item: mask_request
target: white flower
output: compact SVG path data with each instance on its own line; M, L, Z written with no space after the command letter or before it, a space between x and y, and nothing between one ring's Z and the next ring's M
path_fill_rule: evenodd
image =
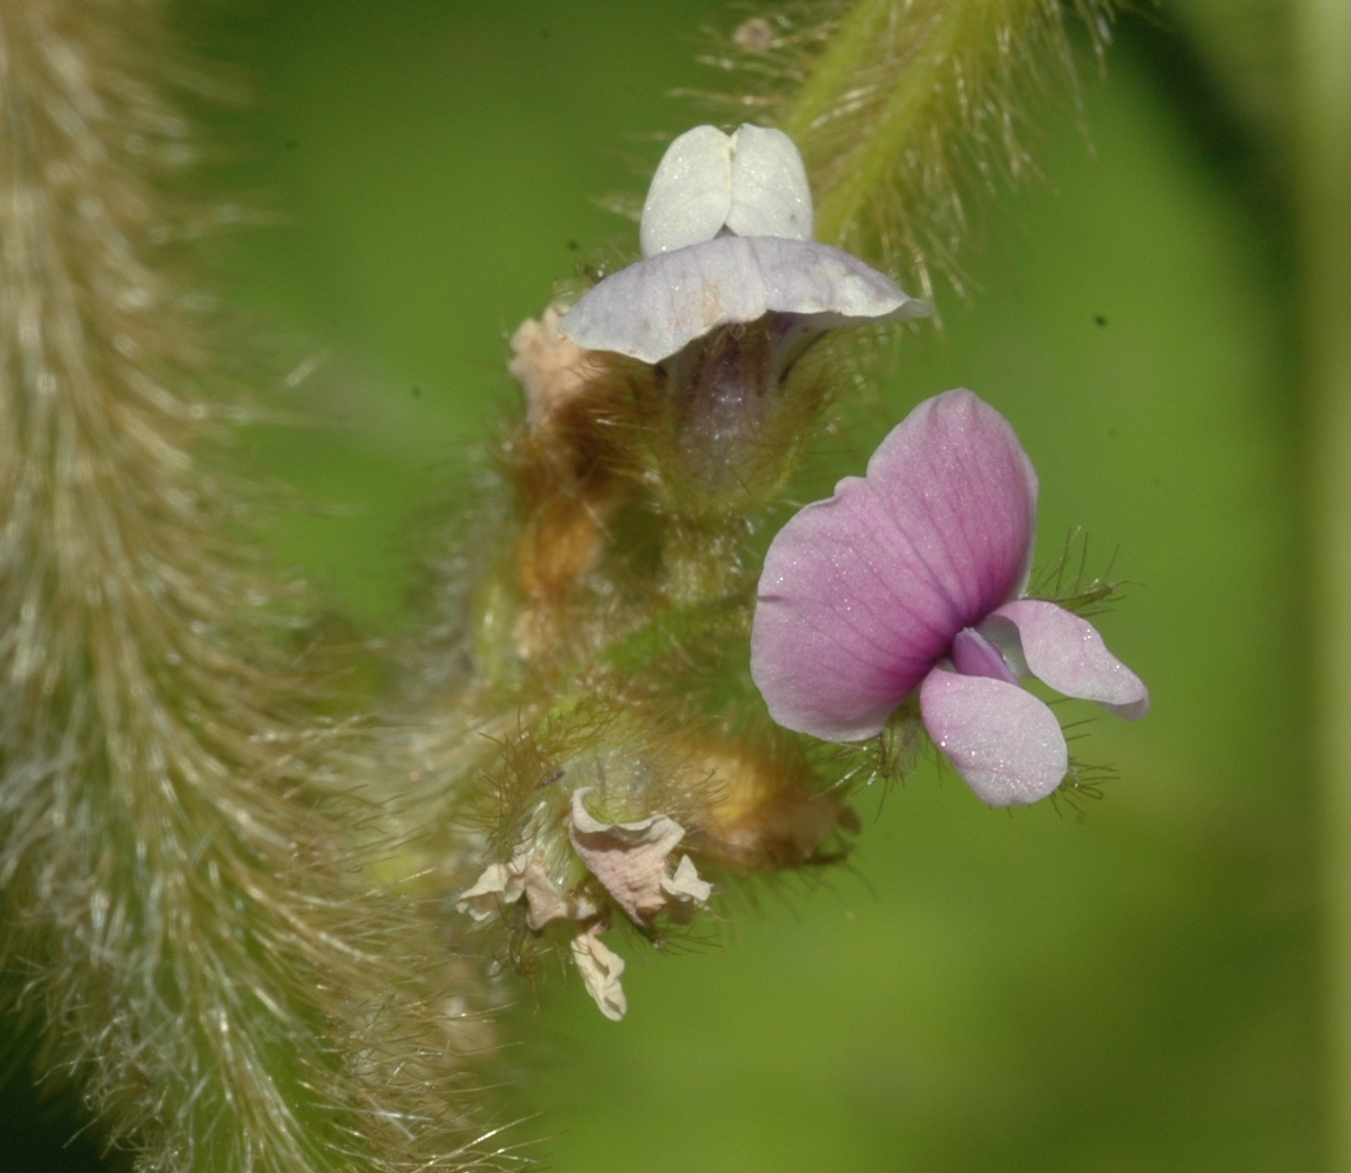
M909 297L891 280L848 253L814 241L812 204L805 169L796 147L783 132L744 125L729 137L710 125L697 127L675 139L658 166L644 207L640 236L645 259L607 278L583 296L559 323L559 332L585 349L618 352L653 364L662 361L719 326L751 322L770 314L782 319L782 333L797 338L836 327L928 315L929 304Z

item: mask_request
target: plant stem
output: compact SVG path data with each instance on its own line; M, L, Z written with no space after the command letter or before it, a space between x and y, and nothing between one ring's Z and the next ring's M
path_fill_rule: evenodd
M829 42L829 46L802 87L793 106L783 121L783 129L791 138L798 139L829 111L856 78L860 63L866 59L870 51L870 43L878 34L879 26L890 11L894 0L858 0L850 14L843 20Z
M902 152L913 142L915 123L930 110L942 70L952 64L954 50L962 34L986 15L974 0L952 0L927 17L930 25L912 59L896 70L893 88L853 155L846 173L823 198L816 210L817 237L835 243L844 240L855 226L856 218L896 168ZM878 57L876 39L888 36L888 25L898 17L896 0L860 0L841 25L783 122L783 130L799 141L838 107L848 107L851 91L857 87L869 63Z
M1297 196L1302 272L1302 314L1309 435L1312 566L1316 669L1316 758L1319 780L1322 863L1329 1170L1351 1172L1351 67L1351 6L1344 0L1302 0L1296 7L1296 70Z

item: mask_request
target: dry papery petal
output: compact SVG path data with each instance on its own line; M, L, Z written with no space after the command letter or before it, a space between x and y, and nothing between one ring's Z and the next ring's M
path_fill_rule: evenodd
M533 429L543 427L552 421L560 409L580 393L593 373L585 350L559 332L557 327L563 312L557 305L549 305L539 320L528 319L519 326L509 341L514 356L508 365L509 374L521 385L527 403L527 423Z
M510 904L524 898L527 906L527 926L538 933L552 920L585 920L598 914L601 909L585 891L573 889L561 892L531 843L517 846L510 863L491 863L471 888L461 894L456 904L457 911L467 914L480 923L490 920Z
M504 905L519 899L523 890L520 873L508 864L494 863L489 865L475 883L461 894L456 904L456 911L471 916L474 921L481 923L491 919L499 913Z
M712 884L700 878L696 866L688 855L682 855L673 876L662 875L661 883L663 890L670 896L678 900L702 904L707 902L712 892Z
M568 820L570 839L578 855L621 907L637 923L646 924L672 900L705 903L712 887L700 879L690 857L684 856L673 877L666 874L667 858L685 836L683 826L661 813L636 822L605 825L587 811L584 800L593 788L580 788L573 792Z
M625 968L625 961L598 939L607 926L597 921L575 936L571 943L572 955L588 992L604 1016L613 1021L619 1021L626 1015L627 1001L620 980Z

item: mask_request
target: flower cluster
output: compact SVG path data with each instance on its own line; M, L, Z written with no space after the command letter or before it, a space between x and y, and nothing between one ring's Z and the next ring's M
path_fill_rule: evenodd
M994 807L1034 802L1060 787L1070 767L1066 739L1051 709L1021 683L1029 678L1133 720L1148 708L1148 692L1085 620L1049 601L1025 598L1035 530L1038 479L1007 419L964 389L923 402L882 443L863 478L845 478L832 498L805 507L777 534L765 558L751 630L751 675L778 726L768 743L791 741L783 729L841 743L875 738L914 693L925 730L980 798ZM812 201L802 160L786 134L747 125L730 135L705 125L676 138L655 173L640 225L643 259L600 282L567 310L554 307L514 335L512 371L526 392L534 444L570 443L569 461L604 465L577 412L619 370L656 406L626 433L644 444L666 435L641 484L697 483L697 500L738 518L774 499L807 417L784 411L794 392L787 375L801 352L828 329L919 316L930 310L857 258L814 241ZM574 744L530 782L504 828L503 853L459 899L456 907L476 920L564 943L599 1009L612 1020L624 1016L623 961L599 937L625 920L650 937L689 920L713 891L686 851L717 866L765 856L788 866L809 861L846 814L836 801L798 802L793 770L812 772L800 743L801 761L746 769L735 752L648 760L624 739L642 720L625 698L624 717L593 762ZM553 491L536 538L586 555L546 560L568 568L601 566L610 509L605 499L579 496L586 542L560 521ZM693 525L687 554L710 562L709 528ZM666 601L689 608L666 550ZM777 465L754 490L757 458ZM613 432L618 407L596 417Z

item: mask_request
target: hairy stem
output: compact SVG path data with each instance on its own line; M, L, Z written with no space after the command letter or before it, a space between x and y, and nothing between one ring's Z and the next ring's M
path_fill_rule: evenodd
M955 254L969 229L967 202L973 193L994 187L1000 176L1016 179L1033 166L1025 104L1046 83L1048 61L1074 85L1073 57L1064 28L1065 9L1073 9L1085 23L1097 48L1107 35L1112 8L1109 0L857 0L836 19L832 34L807 62L800 91L768 106L780 126L799 144L813 179L818 237L899 270L911 270L925 294L932 292L932 270L944 272L960 291L963 285Z
M211 439L242 412L222 391L209 324L192 310L194 289L170 275L191 260L168 246L185 218L165 186L197 151L186 122L161 96L155 80L170 73L159 4L125 0L27 0L0 4L0 800L0 956L20 1008L44 1025L44 1066L72 1073L110 1136L136 1148L142 1170L239 1172L466 1167L475 1162L463 1050L485 1044L481 1029L464 1030L446 1000L475 990L473 973L457 972L436 919L363 881L359 840L372 836L382 813L342 779L351 744L312 714L315 687L288 642L295 605L225 537L249 505L226 466L207 461Z
M1329 1170L1351 1171L1351 721L1351 454L1351 216L1351 71L1351 8L1339 0L1305 0L1297 6L1297 208L1303 295L1301 303L1309 432L1312 584L1316 630L1317 753L1323 842L1324 923L1328 1069L1326 1098L1330 1119Z
M892 92L885 98L868 137L861 140L851 157L851 165L817 207L817 231L820 238L832 242L848 238L860 214L894 170L932 96L941 70L951 59L954 46L971 21L972 11L989 7L978 0L952 0L932 16L928 30L922 34L922 48L900 74ZM886 36L886 24L896 16L893 0L863 0L850 15L800 95L784 128L791 137L804 138L818 120L827 119L856 82L862 57L874 51L878 39Z

